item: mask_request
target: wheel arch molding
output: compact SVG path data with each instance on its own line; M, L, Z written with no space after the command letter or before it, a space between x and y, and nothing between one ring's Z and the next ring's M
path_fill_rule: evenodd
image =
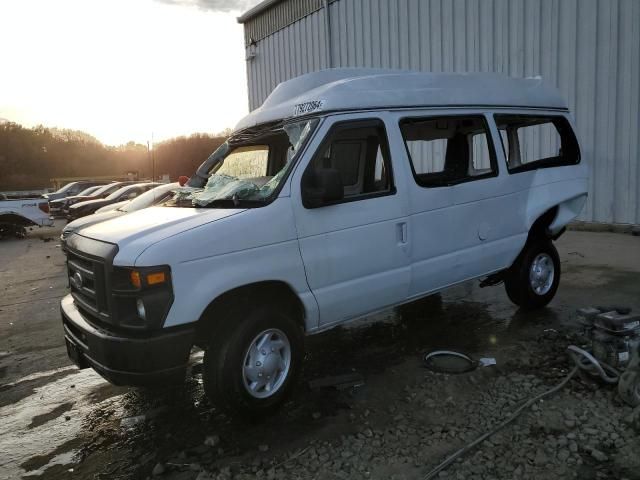
M288 283L280 280L269 280L256 282L236 287L219 295L209 303L198 320L196 327L196 345L203 346L212 334L225 331L225 329L232 327L233 323L226 321L228 316L232 310L239 311L263 304L274 304L281 307L295 318L297 323L304 332L308 330L306 309L304 303L300 297Z

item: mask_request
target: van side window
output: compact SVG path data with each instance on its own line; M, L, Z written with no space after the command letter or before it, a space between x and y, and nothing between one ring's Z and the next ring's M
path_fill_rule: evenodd
M496 124L499 129L508 166L509 172L514 173L541 168L577 164L580 160L580 154L578 144L569 122L563 117L555 116L514 115L495 115Z
M399 124L416 182L423 187L436 187L450 185L471 180L496 176L498 172L493 147L484 117L479 116L467 117L437 117L405 119Z
M305 178L311 178L319 171L325 169L334 169L339 172L344 190L344 201L348 201L392 192L391 168L387 136L382 122L377 120L360 121L340 123L335 125L329 133L305 172Z

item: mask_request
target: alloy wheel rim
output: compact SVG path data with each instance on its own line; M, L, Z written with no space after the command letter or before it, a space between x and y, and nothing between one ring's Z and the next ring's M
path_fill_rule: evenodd
M545 295L550 291L554 281L555 275L555 269L552 257L544 252L535 257L531 265L529 273L529 279L532 290L538 295Z
M284 385L291 366L291 345L285 333L278 329L268 329L258 334L249 345L245 353L242 371L244 387L252 397L260 399L268 398L276 393Z

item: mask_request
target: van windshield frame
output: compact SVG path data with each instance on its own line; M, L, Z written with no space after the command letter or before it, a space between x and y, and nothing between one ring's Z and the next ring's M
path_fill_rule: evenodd
M167 206L206 208L248 208L265 206L272 202L279 194L295 165L314 134L320 121L320 117L308 118L275 122L240 131L233 135L215 151L202 163L185 187L177 188L174 196L163 205Z

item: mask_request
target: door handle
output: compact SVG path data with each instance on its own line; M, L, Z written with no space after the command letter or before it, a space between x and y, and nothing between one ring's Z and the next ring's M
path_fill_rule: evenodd
M401 222L397 224L398 240L399 244L406 244L408 235L407 228L407 223L405 222Z

